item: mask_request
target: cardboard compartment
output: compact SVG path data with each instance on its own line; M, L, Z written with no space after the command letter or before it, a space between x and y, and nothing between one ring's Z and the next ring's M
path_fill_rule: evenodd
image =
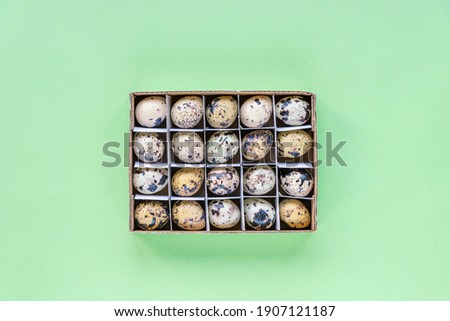
M300 229L292 228L287 224L280 219L280 229L282 230L294 232L296 231L300 232L311 231L315 230L314 228L314 224L313 219L314 221L315 217L313 214L312 205L312 199L303 199L295 198L293 199L298 199L299 201L303 203L308 210L311 216L311 222L309 226ZM288 199L292 199L292 198L280 197L279 200L279 205L283 200Z
M281 177L283 174L293 170L293 168L278 168L278 193L280 197L291 198L306 199L311 200L313 195L314 195L314 172L312 169L306 168L300 168L299 170L303 171L307 171L311 176L313 180L313 186L311 190L307 195L303 196L293 196L288 194L282 187L281 181ZM296 182L293 183L297 183L297 180Z
M252 227L246 222L245 223L245 230L248 232L259 232L276 231L277 229L279 218L278 220L277 203L277 199L276 197L264 196L258 196L250 197L244 196L243 199L243 204L242 211L244 214L244 219L245 217L245 200L247 199L251 199L258 198L263 199L267 201L274 206L276 213L277 213L275 217L275 223L268 229L261 230L257 230Z
M311 128L312 122L312 117L313 109L314 105L313 107L312 95L309 93L305 94L279 94L273 95L274 105L275 109L274 110L274 114L276 125L279 129L280 128L286 127L292 129L296 128L300 129L307 128ZM302 96L304 101L308 102L311 109L311 114L309 118L304 124L297 126L291 126L286 124L281 120L276 117L276 106L280 100L289 96Z
M139 123L136 118L135 114L134 112L133 123L133 131L137 132L142 131L149 131L149 132L153 131L157 131L161 129L165 130L168 126L167 121L167 112L165 119L161 121L159 126L149 128L140 124ZM137 96L135 100L135 107L141 101L146 98L154 96L160 97L165 99L167 104L166 96L164 95L147 95L143 96Z
M275 197L277 194L277 184L275 184L275 186L268 192L264 194L260 195L252 195L248 193L243 188L243 196L247 197L262 197L266 196L271 197ZM256 165L254 165L246 164L242 166L242 174L241 176L242 182L243 187L245 183L245 177L244 179L245 172ZM276 179L278 179L277 170L275 165L266 165L273 169Z
M170 99L167 100L170 101L170 105L167 105L169 117L169 124L168 128L174 129L175 130L180 129L180 130L184 129L177 126L175 124L172 120L171 113L172 107L181 99L188 96L195 96L199 97L202 101L203 107L203 113L202 118L197 125L192 128L189 128L192 130L203 131L205 124L204 125L205 119L205 113L204 115L205 108L204 103L204 99L202 95L169 95Z
M142 229L138 226L134 218L134 211L133 209L132 223L133 231L138 232L143 232L164 231L170 231L171 229L171 223L170 210L169 201L166 199L160 198L156 198L151 200L151 201L155 201L160 202L166 205L168 209L169 213L169 219L165 226L164 225L161 229L155 230L150 231ZM145 202L150 200L135 200L134 199L134 204L133 208L135 209L140 203Z
M206 152L205 155L206 162L208 167L212 167L223 164L234 165L239 165L240 163L241 146L240 145L240 130L231 130L225 129L227 130L207 130L205 133L205 142L206 140L205 149ZM218 153L213 156L225 157L226 153L225 147L226 141L221 144L223 145L218 146L212 145L215 143L209 141L211 136L219 132L231 132L235 134L238 139L238 146L239 150L233 158L229 160L224 163L216 163L208 162L208 147L210 147L210 151L216 152L216 149Z
M242 156L242 160L243 164L269 164L273 165L277 163L277 158L276 141L275 130L273 129L263 129L272 132L273 138L273 140L269 153L266 154L264 158L257 160L250 160ZM242 129L241 132L241 151L242 155L244 153L245 137L250 133L259 129Z
M208 227L209 222L207 213L207 209L205 205L205 200L195 199L195 200L191 198L192 199L184 199L187 201L195 201L200 204L204 211L206 224L204 228L198 231L209 231L209 225ZM173 199L171 203L171 207L170 212L171 210L172 227L172 231L183 232L198 232L196 231L186 230L180 227L175 223L173 215L173 209L174 205L178 200Z
M169 183L167 183L167 184L163 189L156 193L150 194L144 194L139 191L133 183L132 185L132 193L140 196L148 199L161 196L169 196ZM150 166L144 167L133 168L133 174L131 175L136 175L134 174L140 175L136 173L140 170L138 169L148 168ZM165 167L161 167L167 169L167 177L168 175L167 181L171 176L168 168L167 166ZM156 181L154 181L154 185L155 184L159 183Z
M207 106L211 104L212 100L220 96L232 96L236 101L238 105L238 110L239 110L239 104L238 95L237 95L233 93L224 93L222 94L204 95L205 100L205 112L207 107ZM235 120L229 127L225 128L215 128L210 125L205 116L205 128L208 129L222 130L229 129L227 130L234 129L239 129L239 111L238 114L238 115Z
M201 164L205 164L206 159L205 158L206 155L205 150L205 140L204 131L190 130L181 130L175 129L177 130L170 130L170 144L169 142L170 148L170 163L196 165ZM203 153L204 157L202 161L198 163L187 163L179 159L175 154L174 150L175 146L174 147L175 140L177 136L174 136L178 133L192 133L192 132L196 133L202 139L203 145ZM183 151L191 154L196 151L197 147L196 147L195 143L187 143L185 141L181 147Z
M241 195L241 187L242 181L241 177L240 168L239 166L223 165L219 165L221 166L213 167L208 167L206 171L205 182L205 183L207 194L208 199L220 199L234 197L240 197ZM210 172L216 168L225 168L227 167L231 167L235 169L238 173L240 177L239 182L237 189L233 192L227 195L218 195L212 192L208 189L208 176Z
M129 155L134 161L134 167L151 167L153 166L158 167L162 167L167 166L168 160L168 151L169 145L167 142L167 132L154 132L157 134L164 146L164 152L163 156L159 161L155 162L145 162L139 159L137 155L136 155L134 151L134 146L138 146L139 149L139 143L134 140L135 134L137 133L133 132L131 136L132 138L130 155Z
M277 133L277 159L278 163L313 163L316 158L316 151L315 144L312 144L309 149L307 153L299 157L291 158L282 156L280 153L281 150L278 144L278 138L283 131L280 131L278 128ZM311 129L304 129L302 130L306 132L314 139L314 135Z
M182 196L175 194L173 187L173 183L172 179L176 174L176 173L184 168L199 168L203 170L205 176L205 169L203 165L199 165L201 166L193 166L189 167L183 166L178 167L172 166L171 169L171 189L172 187L171 194L171 198L174 199L178 200L185 199L187 200L192 199L203 199L205 196L205 190L204 186L205 182L205 178L201 181L201 185L199 189L196 193L191 196Z
M263 96L268 96L272 101L272 113L270 119L261 127L249 127L243 124L241 120L242 116L241 115L241 108L244 103L249 99L255 96L261 96L259 95L240 95L239 98L240 103L239 108L239 109L240 129L257 129L274 128L275 126L275 121L274 106L273 95L265 95Z
M241 231L242 210L241 206L240 197L223 197L217 200L223 199L227 199L233 201L238 207L240 211L240 219L238 223L233 227L226 229L221 229L213 226L210 221L211 221L210 212L210 203L216 200L208 198L208 209L209 227L210 231L214 231L218 232L223 231Z

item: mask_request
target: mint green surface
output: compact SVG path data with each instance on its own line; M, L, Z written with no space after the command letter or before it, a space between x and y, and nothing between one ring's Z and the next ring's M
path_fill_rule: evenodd
M118 1L26 1L0 0L0 103L1 109L0 300L348 300L450 300L450 208L449 199L450 6L449 1ZM132 91L171 90L211 90L215 89L240 90L309 90L318 93L319 142L325 145L325 132L333 132L333 141L348 140L340 153L349 166L320 166L318 215L318 232L309 234L206 235L136 235L128 232L128 194L127 167L103 168L100 163L112 160L101 153L104 142L121 141L128 128L128 94ZM325 150L319 151L320 159L325 159Z

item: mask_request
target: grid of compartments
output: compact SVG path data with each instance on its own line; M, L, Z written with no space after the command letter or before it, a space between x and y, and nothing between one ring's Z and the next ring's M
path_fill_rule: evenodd
M316 135L316 105L315 96L312 92L294 91L250 91L246 92L238 91L195 91L173 92L136 92L130 94L130 124L129 169L130 202L129 231L140 233L227 233L308 232L315 231L317 227L317 210L316 206L318 185ZM207 161L206 144L211 135L219 131L232 131L239 139L239 151L233 159L223 164L212 164ZM200 96L203 104L203 116L200 122L193 128L185 129L179 128L172 122L170 109L174 103L185 96ZM183 230L173 222L172 211L173 204L180 200L195 200L200 204L205 213L206 225L202 230L196 231ZM311 108L311 115L306 123L299 126L288 126L276 117L275 106L283 98L292 95L298 95L303 97L309 104ZM172 137L178 132L196 132L203 140L205 149L204 154L204 160L200 163L186 163L177 158L172 151ZM165 204L169 210L169 222L162 228L149 231L139 228L135 222L134 213L136 206L148 200L155 200ZM212 128L206 119L205 108L214 98L225 95L234 97L237 102L238 114L233 124L227 128ZM263 127L249 128L243 125L241 121L241 104L254 95L262 95L269 96L272 101L272 116ZM276 211L276 221L269 229L255 230L246 223L244 215L244 201L251 198L261 198L272 204ZM313 145L306 154L299 158L286 158L277 154L277 136L284 132L298 129L305 131L313 138ZM256 165L266 165L272 168L276 175L276 183L274 188L266 194L256 196L246 193L243 187L243 179L245 170ZM272 131L274 142L270 152L264 159L256 161L250 161L242 156L242 138L251 131L262 129ZM157 127L149 128L141 126L136 120L135 111L136 105L143 99L151 96L159 96L165 99L167 108L166 117ZM140 194L133 185L132 181L133 173L136 168L148 168L166 168L168 173L167 185L157 193L150 195ZM139 132L157 133L165 145L165 151L163 156L158 162L146 163L139 160L133 150L133 136ZM218 229L209 223L208 207L211 201L227 199L235 203L240 209L240 222L232 228L226 229ZM296 197L288 195L280 186L280 172L293 168L305 169L312 175L314 183L312 191L304 197ZM234 167L240 175L239 188L229 195L221 196L213 194L207 187L207 177L209 172L218 167ZM204 180L202 186L194 196L184 197L175 195L172 190L171 181L176 172L185 167L202 168L204 172ZM307 208L311 216L311 223L306 228L296 229L290 227L280 220L279 205L281 201L292 198L300 200Z

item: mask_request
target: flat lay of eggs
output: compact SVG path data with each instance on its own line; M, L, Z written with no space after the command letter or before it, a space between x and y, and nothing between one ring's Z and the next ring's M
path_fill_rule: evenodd
M311 231L315 230L315 202L317 187L317 172L313 165L317 162L317 153L314 149L315 127L315 99L307 92L219 92L215 94L204 92L167 92L167 94L149 93L135 95L132 117L129 170L130 192L130 226L132 231L215 232L230 232Z

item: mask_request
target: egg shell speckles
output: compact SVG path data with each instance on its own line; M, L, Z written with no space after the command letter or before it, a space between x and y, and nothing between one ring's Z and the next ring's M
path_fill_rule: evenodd
M168 207L164 203L157 201L146 201L137 205L135 209L135 222L138 227L144 230L151 230L160 229L165 226L169 219L169 214Z
M232 194L239 186L239 182L240 180L238 171L232 167L218 167L213 169L208 173L207 180L207 186L210 191L215 194L220 196Z
M275 187L276 183L276 176L274 171L271 167L264 165L259 165L250 168L246 170L244 174L243 184L244 191L249 194L254 195L263 195L268 193Z
M149 163L159 161L163 157L165 150L165 146L157 133L138 132L134 136L133 149L135 154L141 161Z
M175 173L172 177L172 189L175 194L179 196L192 196L198 192L203 184L204 176L204 168L182 168Z
M207 143L207 162L216 164L221 163L225 163L228 161L232 160L234 156L238 153L239 149L239 139L236 134L231 131L218 131L213 134L209 139Z
M178 132L173 135L172 140L172 147L174 155L178 157L182 162L191 163L199 163L203 161L204 157L204 146L202 138L198 134L194 132Z
M245 220L247 224L251 227L256 230L262 230L271 228L275 221L276 212L274 206L266 200L259 198L250 198L244 200L244 210Z
M232 96L220 96L213 99L206 109L206 117L207 121L211 127L216 128L227 128L231 126L234 122L236 120L238 108L236 99Z
M196 126L201 120L203 116L203 105L202 98L197 96L187 96L180 99L172 106L171 111L171 120L177 127L182 128L192 128Z
M310 193L313 188L314 183L312 175L306 170L302 169L282 169L280 173L280 185L283 190L289 195L298 197L302 197L306 196Z
M273 143L273 135L271 131L267 130L256 130L247 134L242 140L242 155L248 160L254 161L263 159L270 151L270 149Z
M277 139L278 143L277 147L278 149L278 155L283 157L290 158L295 158L300 157L307 153L313 144L313 140L310 135L306 132L302 130L295 130L291 131L286 131L278 133Z
M165 119L167 112L166 101L164 97L156 96L151 96L145 98L138 103L135 110L135 116L138 123L142 126L151 128L160 126Z
M189 230L193 231L202 230L206 225L206 217L205 213L203 209L199 203L195 201L176 201L172 208L172 214L174 223L181 228L185 230Z
M231 200L214 200L209 203L208 210L209 217L211 225L217 228L222 229L226 229L234 227L240 220L241 215L239 207Z
M132 177L133 185L139 193L150 195L148 194L155 194L162 190L168 183L168 170L164 168L136 168L133 172L133 179Z
M309 103L305 101L302 96L290 96L282 98L277 104L275 108L276 112L276 117L280 120L287 125L292 126L299 126L305 124L309 120L311 113L311 109Z
M280 209L279 207L280 217L281 221L285 222L288 226L295 229L304 228L310 225L311 221L311 216L308 210L304 204L300 201L296 199L285 199L280 202Z
M254 96L246 100L242 105L240 111L240 119L242 124L247 127L252 128L256 128L263 127L271 118L273 109L272 104L272 100L269 96L260 95Z

